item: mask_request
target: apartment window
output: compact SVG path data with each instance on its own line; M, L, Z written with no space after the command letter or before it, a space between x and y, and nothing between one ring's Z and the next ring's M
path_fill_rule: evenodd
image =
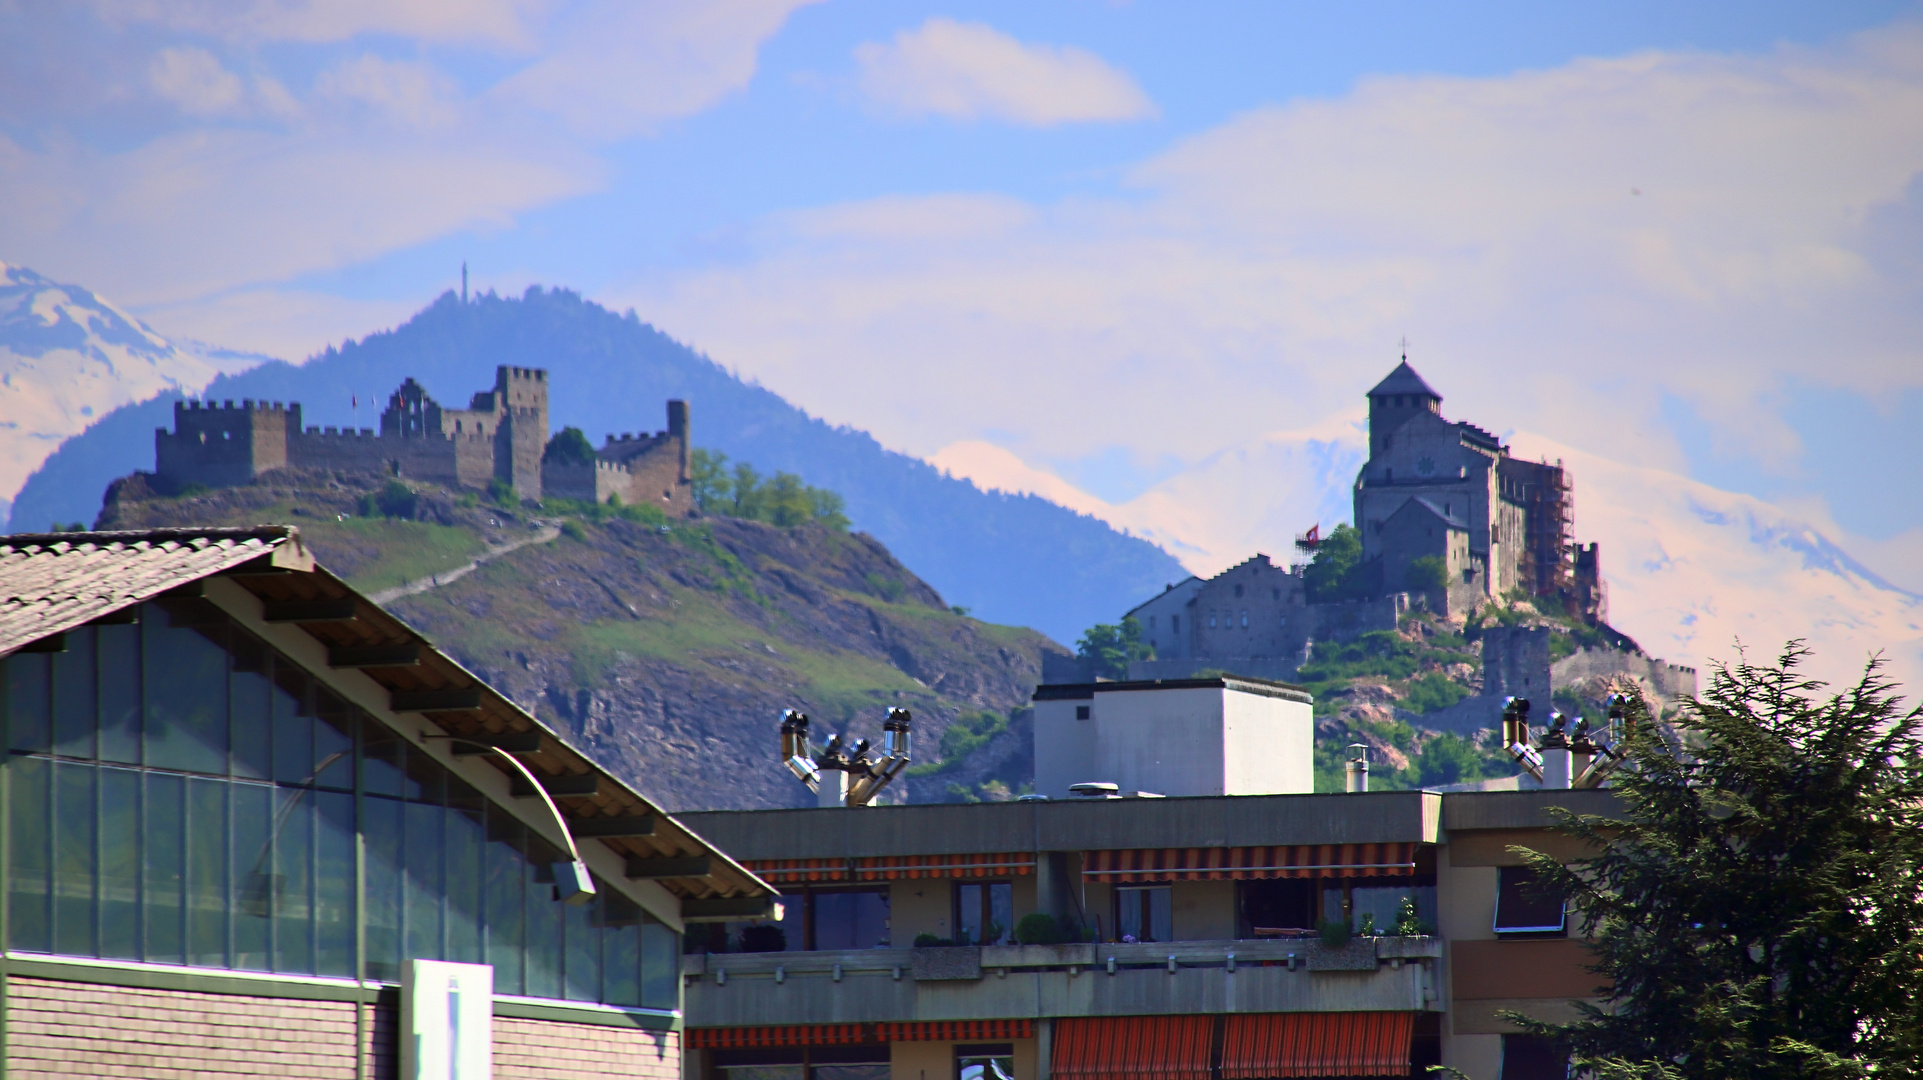
M1013 1047L1011 1043L994 1044L956 1045L956 1080L1014 1080Z
M1244 938L1280 937L1312 933L1316 924L1314 882L1303 879L1258 879L1237 882L1239 926L1237 935Z
M709 1053L713 1080L888 1080L890 1048L881 1046L832 1046L714 1050Z
M1552 1041L1538 1036L1507 1034L1503 1036L1503 1051L1500 1080L1565 1080L1569 1075L1569 1049Z
M1014 922L1012 911L1012 883L1004 882L958 883L955 888L955 915L956 939L958 943L985 945L1007 944L1010 940Z
M890 897L886 888L851 890L810 890L808 895L810 948L816 950L850 950L890 947L891 941Z
M1499 872L1499 888L1493 929L1500 934L1534 934L1548 936L1567 936L1564 897L1540 881L1535 869L1527 867L1500 867Z
M1075 706L1075 718L1078 720L1088 720L1091 716L1091 707L1086 705Z
M1172 919L1172 894L1169 886L1119 887L1115 892L1115 922L1118 938L1123 941L1150 942L1165 942L1173 940Z

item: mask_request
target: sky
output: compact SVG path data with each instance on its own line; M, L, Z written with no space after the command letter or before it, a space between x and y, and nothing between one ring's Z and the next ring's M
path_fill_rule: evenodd
M474 289L561 285L639 316L818 415L965 472L1010 467L1073 498L1125 504L1251 441L1354 423L1365 391L1406 352L1456 417L1768 500L1814 522L1892 583L1923 589L1923 247L1923 4L1913 3L978 3L631 0L96 0L59 5L0 0L0 259L97 290L168 334L295 359L401 320L470 271Z

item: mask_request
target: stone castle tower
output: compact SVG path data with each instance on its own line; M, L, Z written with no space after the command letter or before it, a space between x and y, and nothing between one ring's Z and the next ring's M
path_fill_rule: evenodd
M563 497L647 502L682 516L693 509L687 464L691 444L686 401L668 402L669 430L653 437L610 439L593 467L572 469L543 461L549 434L548 381L545 369L500 366L492 389L475 393L466 409L444 408L410 377L391 395L376 430L303 427L298 403L177 401L172 432L157 429L155 485L164 491L243 484L266 472L285 467L309 467L413 479L450 487L482 489L498 479L524 498Z

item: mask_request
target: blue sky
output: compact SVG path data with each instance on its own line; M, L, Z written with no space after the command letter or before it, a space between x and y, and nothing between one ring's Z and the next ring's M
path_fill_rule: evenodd
M563 284L648 319L829 419L873 429L888 445L927 456L993 445L1115 504L1264 432L1311 429L1354 409L1404 337L1455 413L1802 509L1893 580L1923 590L1923 336L1923 6L1913 3L1364 4L688 2L173 0L102 0L91 5L0 4L0 258L100 290L169 332L292 357L396 322L471 267L477 288Z

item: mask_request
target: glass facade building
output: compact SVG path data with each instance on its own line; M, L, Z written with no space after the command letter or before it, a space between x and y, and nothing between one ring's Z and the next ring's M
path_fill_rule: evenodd
M551 865L568 857L447 768L200 599L158 600L64 634L64 652L19 652L0 662L8 756L4 767L6 944L10 952L396 982L405 959L424 958L493 965L498 994L658 1009L678 1008L678 940L674 931L603 882L592 902L574 907L554 900Z

